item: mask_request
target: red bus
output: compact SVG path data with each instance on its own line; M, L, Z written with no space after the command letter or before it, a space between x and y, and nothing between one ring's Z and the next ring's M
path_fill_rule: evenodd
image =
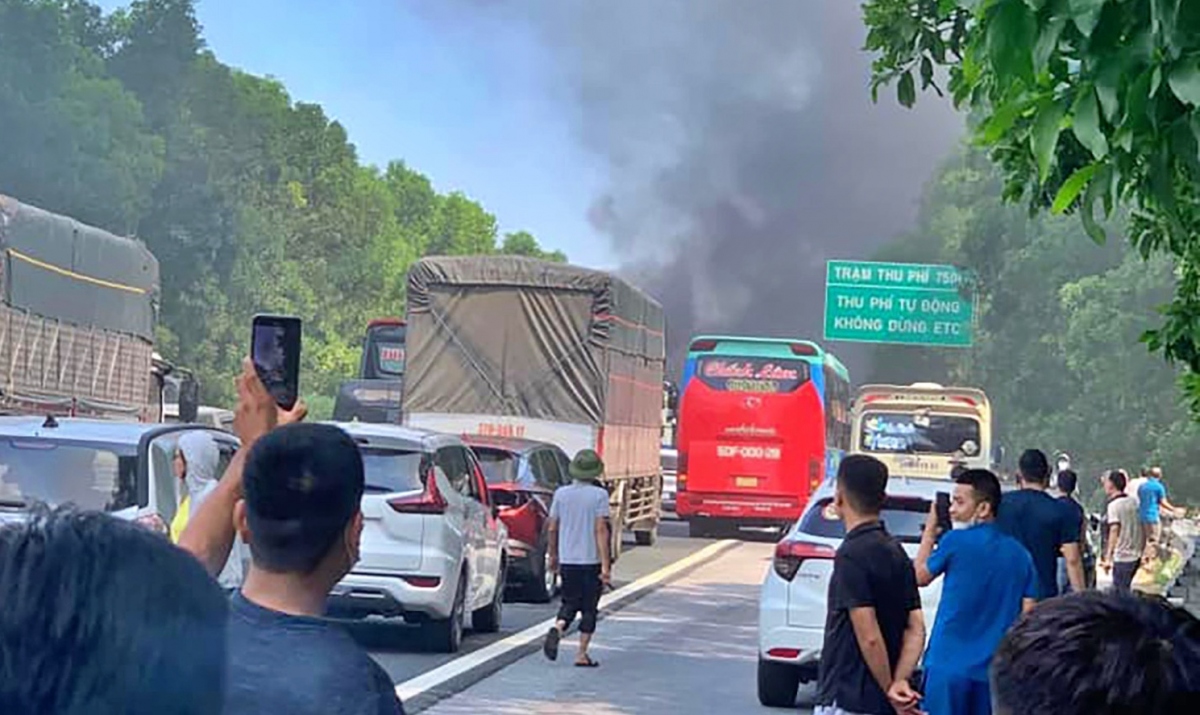
M678 438L677 516L688 521L694 537L734 532L740 527L789 527L801 515L810 495L828 475L834 473L851 440L849 405L852 399L848 371L833 355L809 341L738 337L700 336L692 340L681 381Z

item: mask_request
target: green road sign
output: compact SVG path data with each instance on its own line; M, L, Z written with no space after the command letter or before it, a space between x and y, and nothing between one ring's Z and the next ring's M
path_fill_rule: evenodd
M828 261L827 266L824 337L828 340L954 347L969 347L972 343L974 299L969 273L952 266L872 262Z

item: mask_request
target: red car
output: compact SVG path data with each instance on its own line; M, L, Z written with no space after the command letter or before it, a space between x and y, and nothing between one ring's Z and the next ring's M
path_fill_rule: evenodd
M509 585L525 600L541 603L551 600L556 590L556 578L547 565L549 560L546 524L554 492L558 487L570 482L568 471L569 459L562 449L548 443L519 439L468 435L463 440L477 456L486 480L491 501L498 509L498 516L508 529Z

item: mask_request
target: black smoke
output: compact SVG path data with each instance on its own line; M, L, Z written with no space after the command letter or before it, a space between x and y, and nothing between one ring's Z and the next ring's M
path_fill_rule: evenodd
M930 95L913 112L899 107L890 93L873 105L868 86L870 58L861 49L866 36L857 0L431 0L429 16L491 32L529 33L545 50L551 90L582 144L605 163L609 188L594 200L588 219L609 238L624 264L622 271L661 300L667 309L670 351L675 361L692 333L707 332L822 338L824 263L830 258L868 258L881 244L911 227L923 185L960 135L963 121L944 102ZM866 368L867 352L847 345L831 345L855 369Z

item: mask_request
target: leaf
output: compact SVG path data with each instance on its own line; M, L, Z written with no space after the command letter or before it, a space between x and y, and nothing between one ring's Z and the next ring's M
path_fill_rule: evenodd
M1096 83L1096 91L1103 112L1104 118L1110 122L1114 121L1120 106L1119 101L1119 88L1121 73L1119 65L1115 62L1110 62L1105 64L1097 74Z
M1033 63L1035 73L1040 73L1048 67L1049 60L1057 47L1061 34L1067 23L1067 19L1056 17L1049 22L1042 28L1033 52Z
M1183 60L1172 69L1168 79L1168 83L1176 97L1185 103L1200 108L1200 58L1193 56Z
M1029 81L1033 80L1033 57L1032 48L1036 41L1037 23L1034 13L1023 0L997 0L991 22L987 24L986 38L987 52L995 73L1000 77L1013 76Z
M1107 235L1104 229L1097 222L1095 218L1095 206L1097 202L1106 198L1109 192L1112 175L1112 170L1110 166L1104 164L1096 173L1088 185L1087 190L1082 202L1081 219L1084 229L1095 243L1101 245L1106 243Z
M933 84L934 68L932 61L928 56L922 58L921 67L922 89L925 89L929 87Z
M1100 124L1099 111L1095 90L1091 87L1085 87L1080 93L1073 108L1073 132L1080 143L1090 151L1095 159L1102 159L1108 154L1109 146Z
M915 105L916 97L915 81L911 70L901 75L897 88L898 101L907 108L911 108Z
M1068 5L1075 25L1081 34L1089 38L1099 21L1102 10L1106 0L1070 0Z
M1062 122L1065 114L1064 105L1050 98L1042 103L1034 120L1030 143L1038 168L1040 181L1044 184L1054 163L1055 153L1062 128Z
M1062 214L1070 207L1089 184L1097 170L1097 164L1091 164L1075 171L1060 188L1056 195L1051 209L1053 214Z
M978 134L979 142L988 145L994 144L1010 131L1017 119L1027 107L1024 103L1014 101L1000 106L995 111L981 126Z

